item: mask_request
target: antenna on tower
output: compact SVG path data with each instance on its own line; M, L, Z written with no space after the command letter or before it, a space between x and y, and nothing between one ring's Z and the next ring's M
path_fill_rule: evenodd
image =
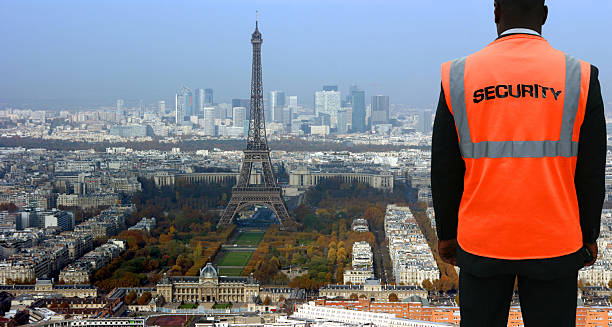
M256 10L256 29L258 26L258 10Z

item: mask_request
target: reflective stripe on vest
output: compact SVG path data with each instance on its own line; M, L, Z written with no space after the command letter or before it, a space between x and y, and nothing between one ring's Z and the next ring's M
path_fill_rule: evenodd
M579 104L581 84L581 68L579 60L566 54L566 64L565 97L563 108L561 132L558 140L530 141L484 141L475 143L471 141L465 98L465 87L464 78L466 57L458 59L453 61L450 68L450 96L453 115L460 139L460 149L464 158L498 158L509 157L518 158L533 157L537 158L546 157L568 157L577 156L579 143L572 141L574 124Z

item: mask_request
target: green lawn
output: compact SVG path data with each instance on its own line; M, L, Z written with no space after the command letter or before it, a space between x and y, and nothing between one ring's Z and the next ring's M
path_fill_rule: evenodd
M198 306L194 303L184 303L179 306L179 309L196 309Z
M245 266L248 262L253 253L254 252L226 252L220 260L217 266Z
M241 276L241 274L243 270L243 268L228 268L220 267L219 270L219 275L226 276Z
M238 236L235 242L238 246L254 246L258 244L263 239L264 233L265 232L243 232Z
M232 303L215 303L212 308L215 309L221 309L232 308Z

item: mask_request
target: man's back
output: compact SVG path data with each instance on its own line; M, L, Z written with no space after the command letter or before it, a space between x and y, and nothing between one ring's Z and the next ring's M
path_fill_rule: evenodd
M442 64L442 79L445 96L455 120L466 170L463 195L459 212L458 243L468 252L489 257L508 259L548 258L576 252L582 245L577 198L573 181L580 129L584 116L591 66L555 50L541 36L518 34L500 38L480 51L465 58Z
M495 0L495 19L499 38L486 48L469 57L444 64L442 71L442 88L434 125L432 144L432 193L435 211L439 253L444 262L460 266L459 287L462 326L506 326L514 285L517 280L524 326L575 326L578 269L596 261L600 217L604 194L606 139L604 110L596 68L551 48L540 35L549 11L542 0Z

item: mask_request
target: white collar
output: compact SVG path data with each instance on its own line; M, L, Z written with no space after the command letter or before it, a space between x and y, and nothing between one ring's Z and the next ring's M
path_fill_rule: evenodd
M501 33L499 36L504 36L510 34L527 34L532 35L541 36L541 34L534 30L526 28L511 28Z

